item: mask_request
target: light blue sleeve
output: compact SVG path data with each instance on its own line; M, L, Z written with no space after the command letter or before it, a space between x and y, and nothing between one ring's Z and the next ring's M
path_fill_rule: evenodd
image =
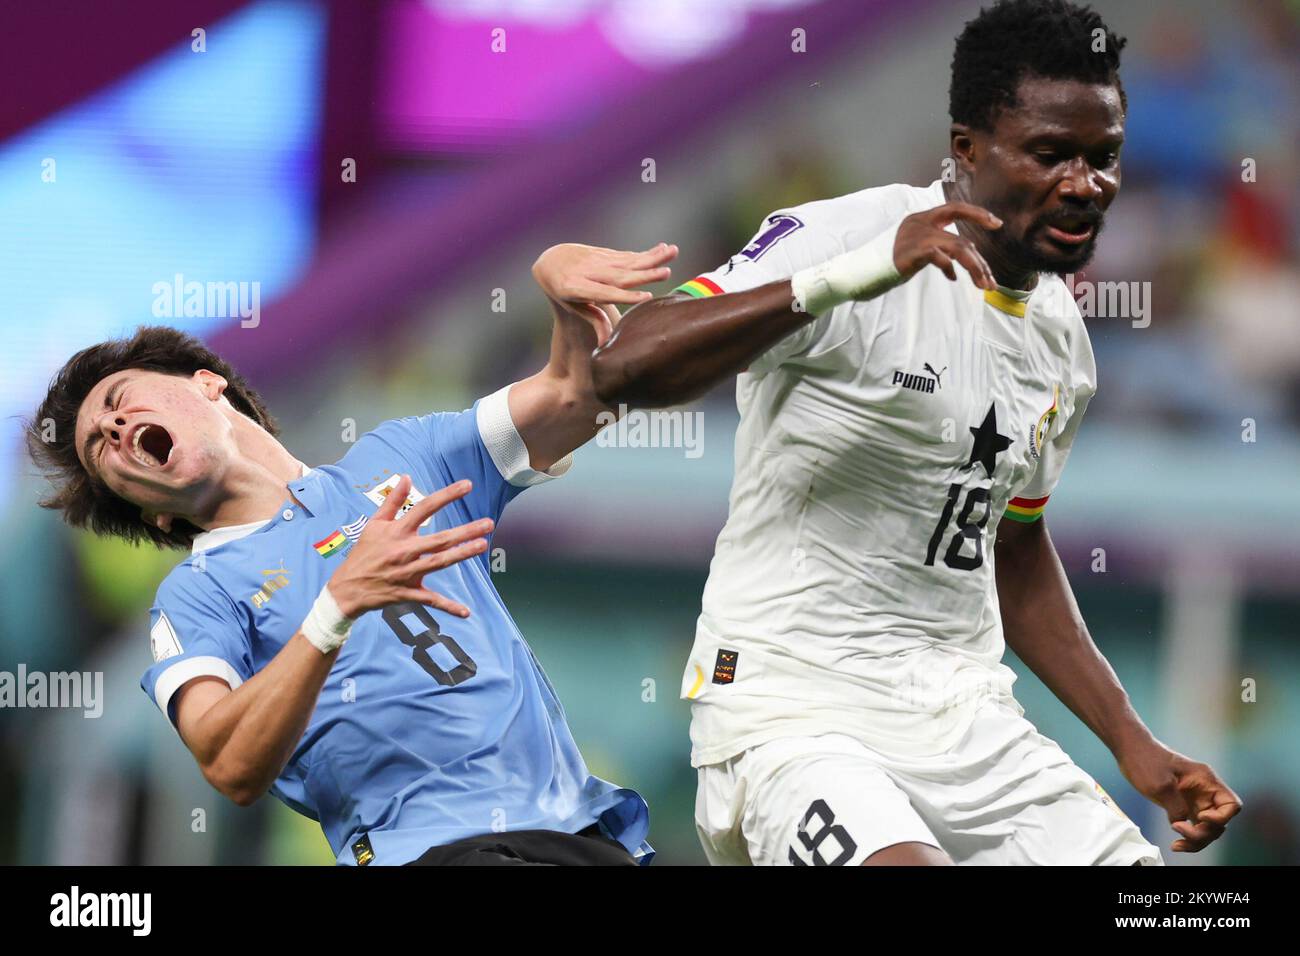
M527 450L508 412L508 386L474 403L472 408L456 413L435 413L385 422L370 434L392 443L422 476L428 486L419 489L427 494L460 480L469 479L475 487L464 501L466 521L487 517L498 520L507 504L525 488L564 475L572 465L572 456L567 456L545 472L531 469Z
M223 680L234 690L253 675L248 627L232 601L201 567L187 561L172 572L160 587L150 614L150 644L155 663L144 674L140 685L174 725L174 696L184 684L197 677L212 676Z

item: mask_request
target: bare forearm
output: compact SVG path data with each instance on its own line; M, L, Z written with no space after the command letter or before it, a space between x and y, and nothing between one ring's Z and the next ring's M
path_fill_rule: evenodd
M589 441L606 422L599 417L608 408L596 397L592 381L591 355L597 341L590 325L552 301L554 322L550 354L547 364L541 371L517 383L510 391L511 416L528 449L531 467L540 471L548 469L570 452Z
M225 694L195 720L180 727L206 778L225 795L244 806L268 790L284 768L305 731L326 678L337 656L337 651L322 655L299 631L264 668L232 692Z
M1001 612L1007 643L1044 682L1111 750L1121 771L1137 791L1163 808L1179 837L1170 848L1177 851L1197 851L1222 835L1227 822L1241 810L1241 799L1207 766L1176 752L1157 741L1137 715L1113 670L1096 648L1083 623L1055 549L1041 521L1027 526L1005 520L999 528L995 560Z
M695 299L680 294L653 300L633 308L625 315L613 337L592 356L592 374L596 396L607 405L658 407L691 401L742 370L773 345L812 320L814 316L793 310L790 281L781 280L745 292Z
M570 453L590 440L607 423L599 415L605 408L572 382L554 376L548 368L515 384L510 393L511 416L528 450L530 468L545 472Z
M996 284L991 270L970 239L946 230L958 220L992 230L1000 228L1003 222L985 209L962 202L952 202L907 216L858 248L838 252L826 241L808 241L799 255L803 268L795 268L791 276L744 292L693 299L681 293L635 306L624 318L617 333L592 357L596 395L608 405L664 406L690 401L744 368L779 341L839 304L874 299L933 263L955 282L958 262L981 289L993 289Z
M1006 643L1070 710L1084 722L1115 754L1152 743L1153 738L1137 714L1115 672L1093 642L1080 613L1067 578L1045 527L1039 522L1029 526L1020 526L1006 531L1024 537L1011 548L1003 545L1001 532L996 558L997 586Z

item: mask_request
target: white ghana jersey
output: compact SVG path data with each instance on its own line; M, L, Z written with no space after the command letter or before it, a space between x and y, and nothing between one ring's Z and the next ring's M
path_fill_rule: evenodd
M714 764L771 738L841 732L895 755L940 753L958 742L984 696L1010 697L1014 674L1001 662L1004 646L990 546L1001 519L1036 520L1057 482L1095 384L1095 362L1081 315L1059 276L1042 275L1032 293L982 292L959 265L956 283L931 266L872 302L843 304L779 342L738 378L735 471L728 519L718 539L681 695L692 703L693 764ZM906 215L946 202L940 181L926 188L890 184L769 215L750 244L721 267L680 287L696 297L742 291L780 279L867 242Z

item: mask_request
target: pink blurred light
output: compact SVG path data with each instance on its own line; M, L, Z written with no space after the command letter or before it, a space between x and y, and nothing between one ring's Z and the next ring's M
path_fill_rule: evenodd
M381 81L380 121L385 139L394 146L440 149L504 145L533 137L540 130L580 121L645 82L653 74L620 54L603 34L594 15L558 28L498 19L451 18L412 0L390 6L383 32L387 57ZM506 53L492 53L492 30L498 26L506 30Z

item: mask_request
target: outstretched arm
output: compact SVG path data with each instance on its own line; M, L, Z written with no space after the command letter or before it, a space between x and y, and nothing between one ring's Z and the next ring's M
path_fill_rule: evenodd
M927 265L936 265L954 282L959 263L979 288L992 289L996 283L986 262L969 240L944 228L958 219L989 229L1000 229L1001 221L986 209L955 201L908 216L865 245L795 272L793 276L743 291L697 299L680 293L635 306L624 318L615 334L591 358L596 396L604 403L648 407L680 404L696 398L748 366L765 351L842 302L869 300L908 279Z
M542 472L593 437L604 424L597 417L611 408L596 395L592 379L591 360L592 351L608 340L621 318L615 303L638 303L650 299L651 293L633 291L639 286L669 278L671 270L665 265L677 255L677 247L662 243L644 252L632 253L575 244L561 244L547 249L533 266L533 275L550 302L553 324L550 358L543 370L515 384L509 394L511 419L528 449L531 468Z
M1099 737L1113 753L1122 772L1139 792L1165 809L1172 827L1182 837L1171 844L1174 851L1198 851L1220 836L1229 820L1241 810L1241 801L1206 764L1194 761L1160 744L1138 716L1116 674L1095 645L1085 625L1043 520L1027 523L1005 520L999 523L995 557L996 581L1006 643L1055 695Z
M697 299L679 292L635 307L627 315L609 342L591 357L595 393L603 402L639 407L660 407L690 402L742 370L768 349L815 318L812 314L792 309L793 295L788 278L742 292Z

